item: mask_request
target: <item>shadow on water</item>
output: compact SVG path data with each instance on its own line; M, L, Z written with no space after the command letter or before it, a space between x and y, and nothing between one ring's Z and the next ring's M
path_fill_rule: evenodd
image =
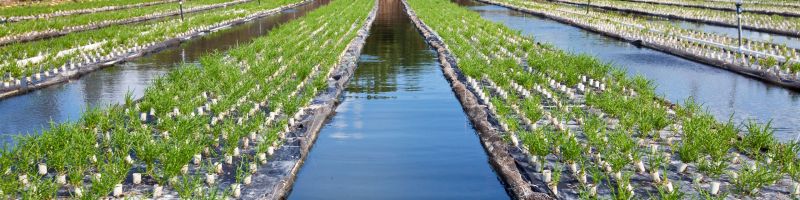
M13 144L13 136L23 133L39 133L43 128L47 128L50 121L58 123L77 120L87 108L103 107L110 105L124 102L125 95L130 91L135 98L141 97L145 90L153 80L175 68L182 63L196 63L202 55L216 51L224 51L237 45L249 42L253 39L266 34L273 28L281 24L304 15L308 12L328 3L330 0L318 0L281 13L261 18L200 37L162 51L139 58L133 61L106 68L89 74L71 82L50 87L0 101L0 141Z
M430 49L403 11L399 0L380 0L380 9L364 48L355 74L348 84L342 102L336 110L336 115L323 127L315 144L300 172L289 199L509 199L508 195L487 161L487 157L474 131L441 71L434 51Z
M673 102L679 103L690 97L705 105L711 113L721 120L727 120L732 114L734 122L738 123L748 119L756 119L763 123L772 119L776 137L782 141L793 140L800 132L800 118L797 117L800 112L800 93L769 84L718 68L694 62L651 49L639 48L631 44L586 31L575 27L497 6L483 4L472 1L454 1L479 13L485 19L503 24L513 29L519 30L526 35L531 35L538 41L550 43L558 48L573 52L592 55L605 62L610 62L628 71L630 75L640 74L654 81L657 86L656 92Z

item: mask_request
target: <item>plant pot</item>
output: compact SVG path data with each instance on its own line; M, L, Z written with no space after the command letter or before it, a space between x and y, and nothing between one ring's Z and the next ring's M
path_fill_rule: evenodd
M558 185L556 184L548 184L549 187L555 196L558 196Z
M274 154L275 148L273 147L268 147L267 154L271 156L272 155Z
M97 158L96 155L92 155L92 157L90 157L90 162L92 163L96 163L97 162Z
M673 184L668 180L665 182L665 186L668 193L673 193L674 191Z
M591 197L597 196L597 185L591 185L589 188L589 192L590 196L593 196Z
M250 163L249 165L249 169L251 173L256 173L257 169L257 164L255 163Z
M259 153L258 156L259 161L263 164L267 164L267 162L266 153Z
M684 173L688 167L688 164L684 163L680 163L677 168L677 172L680 173Z
M47 169L47 165L45 163L41 163L39 164L38 165L38 174L41 175L46 175L48 170Z
M122 196L123 188L122 184L116 184L113 190L113 195L114 197L118 197Z
M126 160L124 161L128 164L133 164L133 160L131 156L129 155L127 155L124 160Z
M82 191L83 190L79 187L76 187L73 191L74 196L77 197L81 197L83 196Z
M792 193L790 193L794 196L796 196L800 195L800 183L794 182L792 186Z
M214 163L215 169L215 173L220 174L224 173L223 172L222 164L220 163L216 162Z
M659 171L655 171L650 174L651 175L651 179L652 179L654 183L660 183L662 181L660 175Z
M614 172L614 175L613 175L616 180L621 180L622 178L622 173L618 171L619 172Z
M233 151L233 155L234 157L238 157L240 154L240 149L237 147L235 147Z
M62 174L58 174L55 179L56 179L56 183L61 185L65 185L66 183L66 175Z
M584 185L588 183L587 176L585 172L580 172L578 175L577 180L578 178L579 183L584 184Z
M236 183L232 184L231 185L232 195L234 198L238 198L241 197L241 188L240 184Z
M215 182L215 174L206 174L206 183L209 185L213 185Z
M552 181L551 172L550 170L543 170L542 173L542 180L546 183L550 183Z
M27 186L28 184L28 180L27 175L26 175L22 174L24 175L19 175L18 177L19 181L23 186Z
M233 160L233 156L229 155L226 155L224 161L225 163L230 165L231 163L232 165Z
M141 179L141 174L139 173L133 173L132 176L132 180L133 184L137 184L136 185L140 184L142 180Z
M194 164L196 165L200 165L200 164L202 160L202 155L200 154L195 154L193 160Z
M715 195L719 194L720 184L720 182L714 181L716 182L712 182L711 185L710 192L711 194L717 196Z
M246 185L250 185L252 182L252 175L249 175L249 174L243 178L243 183Z
M180 171L182 175L183 175L187 174L189 169L189 166L190 165L186 164L182 166Z
M99 173L94 173L93 178L94 181L100 181L102 179L102 175Z
M639 161L636 161L637 172L640 173L645 173L646 170L644 165L642 161L641 160L637 160Z
M163 190L163 186L161 186L157 184L156 184L154 185L153 186L153 198L157 198L162 196Z
M569 166L570 171L574 174L577 174L578 172L578 167L577 163L570 163Z
M699 173L694 173L693 176L692 181L693 179L693 183L698 184L702 181L703 177L703 175Z

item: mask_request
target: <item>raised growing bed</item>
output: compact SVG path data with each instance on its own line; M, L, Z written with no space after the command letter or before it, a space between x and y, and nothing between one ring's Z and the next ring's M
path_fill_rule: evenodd
M292 0L277 1L260 5L240 5L246 9L241 11L235 6L230 9L246 12L232 12L224 10L192 16L186 19L187 24L176 23L178 19L161 23L131 27L120 27L113 29L97 30L101 33L89 32L77 34L78 40L88 40L80 36L88 36L95 39L94 34L109 35L108 41L97 42L87 41L91 44L62 51L44 56L35 64L25 64L28 75L17 78L7 78L0 84L0 99L25 93L31 91L67 81L108 66L127 61L146 55L203 35L258 18L271 15L311 2L311 0L300 2ZM57 49L49 42L36 42L3 47L3 51L12 51L16 55L20 54L14 49ZM71 44L75 41L68 37L55 42ZM35 72L37 65L41 71ZM2 67L16 67L7 65ZM267 10L263 8L272 8ZM31 60L32 58L22 60ZM97 47L87 48L91 46ZM124 32L128 34L119 33Z
M800 147L797 143L782 144L775 141L768 125L746 124L746 130L741 130L732 122L719 122L689 99L684 106L674 105L658 97L651 82L641 77L627 78L625 72L587 56L577 56L540 44L503 26L485 21L477 14L445 1L433 0L409 0L419 18L433 30L439 41L445 41L443 47L453 53L452 60L458 67L453 69L464 77L456 80L467 86L464 90L476 97L478 107L487 111L488 115L469 117L488 121L503 139L499 141L514 159L519 170L534 190L549 193L552 197L570 199L586 199L607 198L624 199L745 198L789 199L798 194L797 157Z
M566 7L555 4L526 2L506 0L496 1L478 0L482 2L505 7L522 12L544 17L611 37L711 65L781 86L796 90L800 89L800 57L798 57L798 50L773 44L746 40L742 52L732 45L737 41L727 37L666 26L662 26L652 23L644 23L638 20L615 15L596 12L585 12L576 8Z
M377 8L372 0L335 1L304 16L271 31L270 35L233 49L225 54L216 53L202 58L199 65L186 65L155 81L141 100L135 101L129 98L124 104L112 106L108 109L87 111L80 121L56 125L37 136L22 136L15 148L1 151L0 166L6 173L0 176L0 188L3 198L23 198L42 199L76 197L93 199L110 197L121 198L259 198L270 197L279 198L285 194L286 184L291 182L304 154L323 120L332 109L344 83L352 73L355 61Z

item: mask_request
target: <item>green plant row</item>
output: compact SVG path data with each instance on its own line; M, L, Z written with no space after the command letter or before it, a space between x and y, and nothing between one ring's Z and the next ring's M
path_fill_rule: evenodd
M159 14L179 11L179 7L177 3L164 4L146 7L122 10L81 15L77 15L65 17L31 20L14 23L8 23L0 24L0 38L7 38L17 36L23 36L35 34L42 32L67 30L74 29L78 29L84 26L90 26L107 22L117 21L140 17L155 16ZM187 1L183 6L184 11L222 3L230 2L223 0L194 0L192 1Z
M51 3L44 3L26 4L3 7L0 7L0 18L7 18L17 16L25 16L46 14L60 12L98 8L105 7L120 6L157 2L161 0L93 0L91 1L79 1L75 2L73 1L53 4Z
M759 190L769 186L770 194L788 198L798 186L775 185L776 180L796 181L798 144L792 143L775 142L770 126L751 123L738 127L732 122L720 123L689 99L684 106L670 105L654 92L653 82L641 76L629 77L626 72L585 55L573 55L556 49L546 44L536 46L533 40L503 26L483 20L478 14L442 0L409 0L410 4L422 20L439 34L457 59L458 67L467 77L467 83L497 119L499 127L511 144L526 151L532 166L554 195L577 195L568 198L598 199L660 198L667 199L683 199L691 195L696 198L759 195ZM691 169L678 170L685 164ZM694 179L696 183L684 181Z
M668 16L678 16L691 19L716 22L726 24L733 26L737 25L737 19L734 12L684 7L679 7L667 5L649 4L625 1L607 0L593 0L590 5L595 6L611 7L615 8L631 10L644 13L654 14ZM768 29L779 30L788 33L796 34L800 33L800 18L794 17L787 17L776 15L771 15L751 13L745 12L742 16L742 23L747 26ZM586 4L588 1L578 0L558 0L558 2L564 2L578 4Z
M69 34L62 37L25 43L16 43L0 47L0 59L8 61L4 64L0 64L0 73L7 74L11 77L20 77L29 76L42 71L60 67L68 63L74 64L88 62L88 56L106 56L113 53L128 52L133 48L148 44L157 43L174 38L180 35L194 32L216 24L245 17L281 6L299 2L299 0L279 0L260 3L250 2L186 16L184 22L177 18L163 21L142 23L133 25L117 25L101 29ZM59 55L59 52L101 42L106 41L97 48L71 52L67 54ZM23 60L42 55L40 62L20 64L16 61Z
M50 5L16 6L0 8L0 13L4 13L0 18L0 22L5 22L5 23L22 21L27 20L31 20L39 18L49 18L92 13L128 9L139 7L144 7L167 3L177 1L175 0L159 0L157 1L150 0L146 1L96 1L92 4L87 4L79 2L76 2L64 4Z
M186 199L226 198L226 194L236 197L241 191L241 187L252 182L251 176L283 142L286 133L294 129L294 123L309 110L305 108L318 93L326 89L328 77L348 44L357 34L374 4L372 0L334 1L298 19L272 30L268 36L262 37L224 53L215 53L203 57L197 65L187 64L154 81L140 101L135 101L129 97L125 103L101 110L88 110L78 122L53 125L41 134L20 137L16 146L3 151L0 157L0 171L7 172L0 176L0 189L4 198L47 199L58 197L95 199L112 195L116 197L149 198L171 193ZM126 179L136 180L137 176L150 183L122 182ZM58 189L66 189L70 196L57 196ZM220 183L233 177L235 184Z

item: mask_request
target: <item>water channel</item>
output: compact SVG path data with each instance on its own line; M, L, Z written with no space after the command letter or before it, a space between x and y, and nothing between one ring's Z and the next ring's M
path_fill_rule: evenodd
M490 166L479 140L442 73L434 51L430 49L403 11L399 0L380 0L380 10L363 50L356 73L349 83L334 117L323 127L315 144L299 174L289 199L509 199L507 193Z
M592 55L603 61L612 63L627 70L630 75L641 74L654 81L657 86L656 91L670 101L679 103L690 97L694 97L698 102L702 103L720 120L727 120L732 115L735 122L739 123L749 119L755 119L762 123L772 120L776 138L782 141L794 140L800 132L800 118L796 118L800 110L800 93L789 90L718 68L698 63L655 50L640 47L565 24L501 7L468 0L454 0L459 4L479 13L485 19L499 23L520 31L524 34L533 36L536 41L550 43L561 49Z
M133 61L111 66L89 74L71 82L57 85L0 101L0 136L0 142L13 144L13 136L21 134L36 134L48 126L51 121L57 123L78 120L87 108L95 108L123 102L126 94L130 92L136 98L140 97L153 80L166 73L183 63L196 63L201 56L210 52L226 50L266 34L273 28L288 21L298 18L323 5L327 4L330 0L317 0L274 15L260 18L194 39L162 51L139 58Z

